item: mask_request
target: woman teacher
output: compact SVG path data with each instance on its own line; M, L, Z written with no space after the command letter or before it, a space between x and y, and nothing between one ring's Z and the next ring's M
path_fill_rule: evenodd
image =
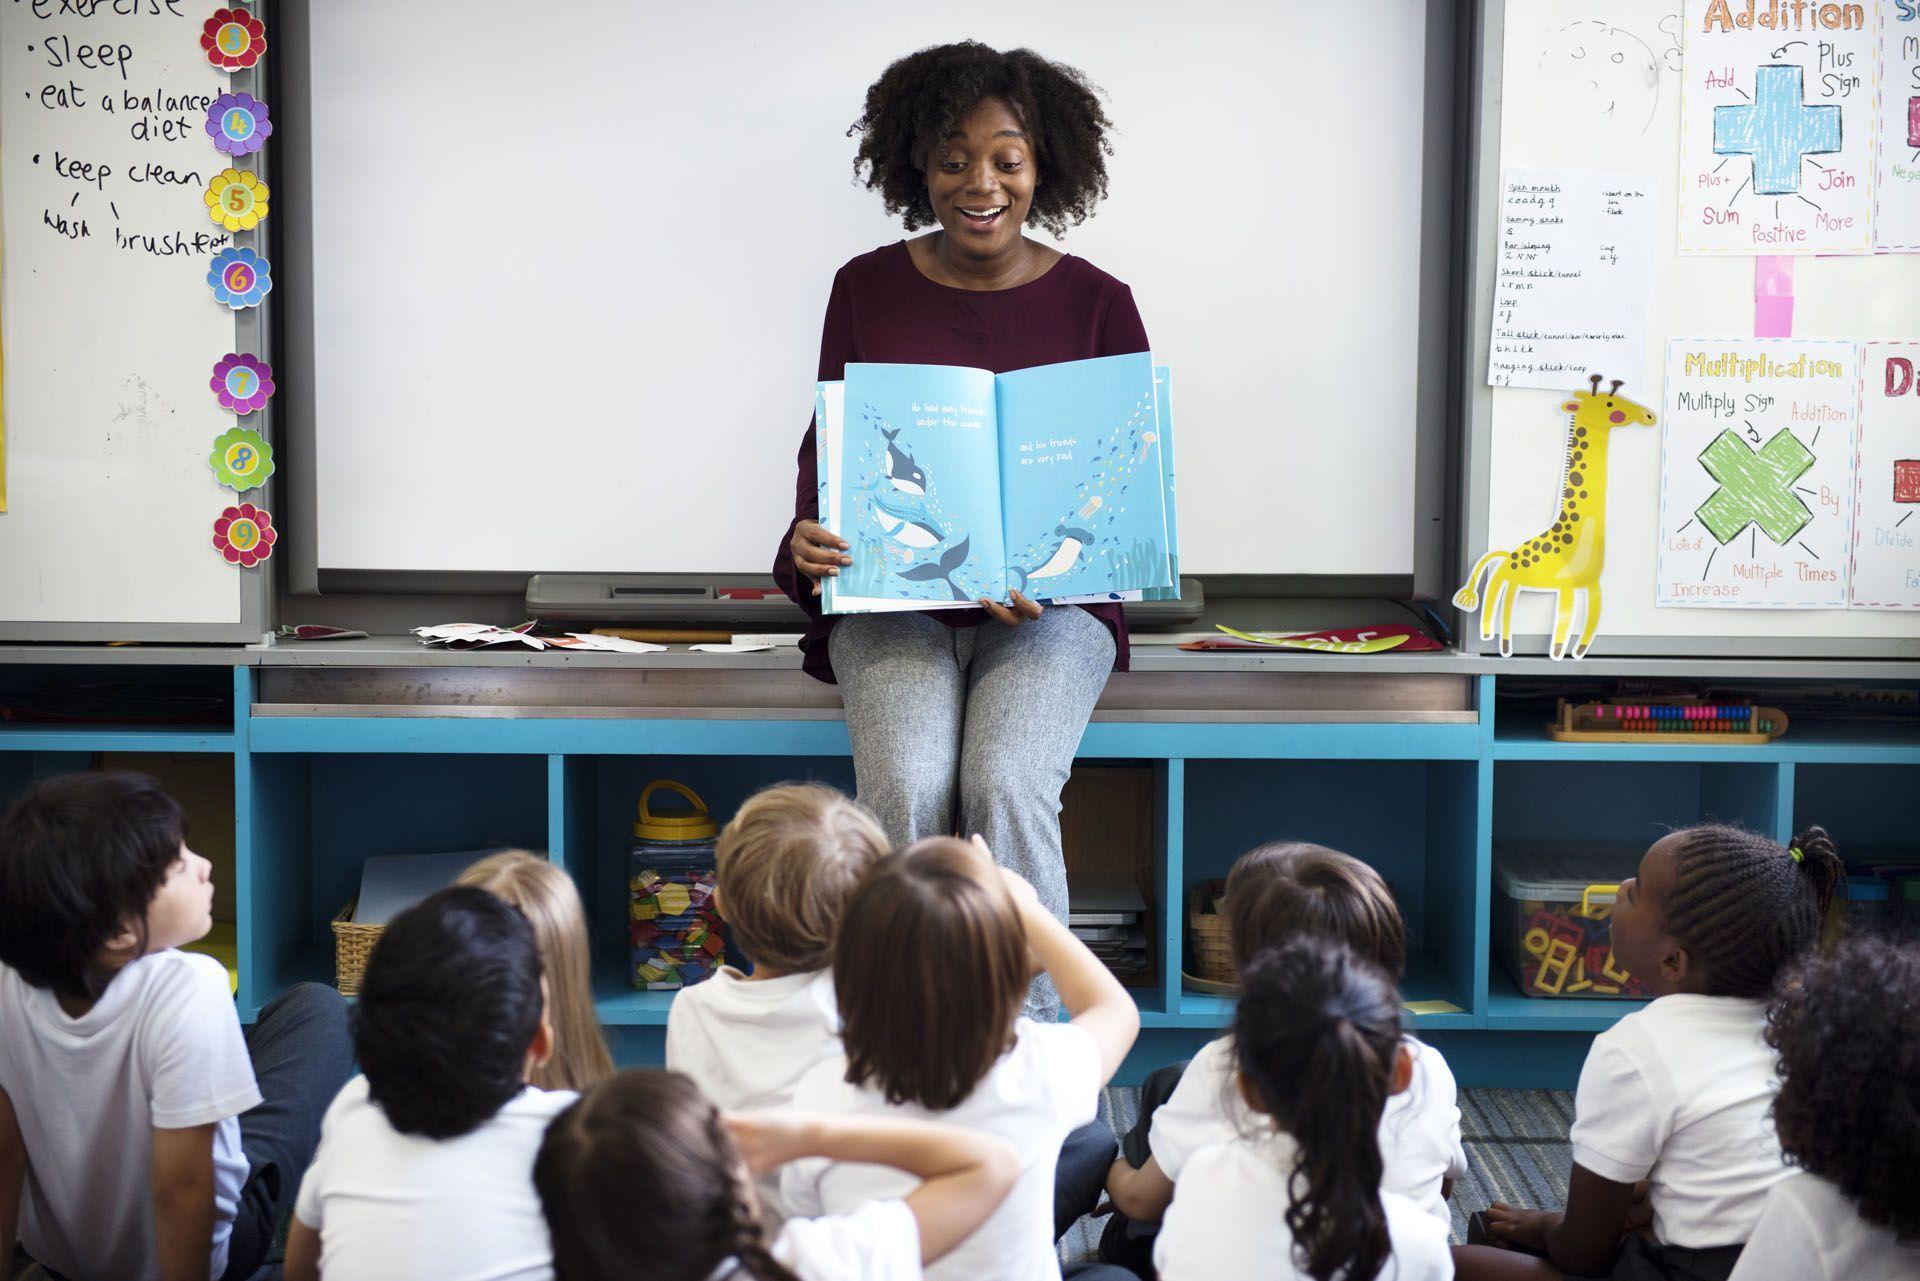
M1057 236L1090 215L1107 189L1108 117L1082 74L1023 49L1003 53L970 41L923 50L894 62L867 91L855 169L910 231L937 223L937 230L857 256L838 270L826 308L818 378L842 380L848 361L977 366L995 372L1149 350L1146 333L1128 287L1089 263L1024 236L1030 220ZM1110 671L1127 667L1127 640L1120 604L1045 607L1015 591L1007 601L981 600L977 609L822 617L819 580L851 564L847 542L818 523L815 434L810 424L799 450L795 516L774 562L776 581L813 619L802 643L807 673L841 685L859 793L896 844L957 830L984 835L998 860L1031 881L1047 908L1064 920L1068 902L1058 814L1074 753ZM1058 1015L1058 995L1043 975L1030 993L1027 1013L1049 1021Z

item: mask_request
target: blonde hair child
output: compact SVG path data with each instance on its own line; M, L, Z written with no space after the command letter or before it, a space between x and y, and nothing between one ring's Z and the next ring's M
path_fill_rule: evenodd
M529 1083L540 1088L583 1091L613 1074L612 1058L593 1003L590 952L584 909L574 881L562 868L526 850L509 850L486 857L468 868L455 883L484 889L523 912L533 928L547 985L554 1044L552 1057L529 1076Z

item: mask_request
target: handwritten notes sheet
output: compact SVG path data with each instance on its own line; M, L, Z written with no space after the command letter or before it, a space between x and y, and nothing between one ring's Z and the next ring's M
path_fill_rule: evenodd
M1501 226L1488 375L1490 385L1564 390L1586 384L1589 372L1638 384L1646 350L1646 308L1651 289L1653 181L1648 177L1577 170L1508 169L1503 173Z

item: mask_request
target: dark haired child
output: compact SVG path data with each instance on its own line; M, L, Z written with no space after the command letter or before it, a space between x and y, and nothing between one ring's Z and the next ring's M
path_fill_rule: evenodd
M1236 967L1242 970L1263 948L1300 936L1324 937L1344 944L1397 982L1404 970L1406 949L1403 919L1390 889L1375 869L1348 855L1308 842L1274 842L1256 848L1235 861L1223 899ZM1102 1256L1145 1273L1150 1258L1152 1225L1159 1222L1188 1160L1203 1147L1249 1133L1254 1121L1235 1086L1234 1045L1230 1035L1204 1046L1189 1064L1155 1073L1143 1093L1142 1123L1128 1139L1125 1155L1111 1166L1107 1187L1117 1212L1103 1235ZM1441 1053L1409 1036L1404 1039L1414 1068L1411 1086L1387 1100L1377 1136L1384 1167L1383 1188L1413 1200L1443 1224L1451 1222L1446 1202L1452 1180L1465 1174L1456 1083Z
M1920 1276L1920 1180L1912 1166L1920 1149L1920 946L1867 937L1847 940L1786 973L1769 1012L1767 1040L1778 1052L1781 1087L1774 1104L1775 1127L1787 1162L1803 1171L1772 1186L1731 1281L1907 1281Z
M1704 825L1673 832L1655 843L1641 859L1638 875L1622 884L1611 918L1612 947L1619 962L1648 986L1656 998L1595 1038L1579 1079L1571 1137L1573 1162L1565 1211L1517 1209L1497 1202L1486 1212L1490 1234L1543 1257L1478 1244L1455 1248L1460 1276L1471 1278L1556 1278L1563 1274L1724 1281L1752 1232L1771 1187L1790 1175L1768 1115L1775 1084L1775 1055L1766 1040L1766 1000L1779 973L1817 943L1825 908L1845 869L1827 833L1815 827L1795 837L1790 849L1737 826ZM1627 1231L1636 1218L1636 1184L1645 1179L1651 1234Z
M1055 1163L1068 1132L1095 1119L1099 1094L1133 1043L1140 1023L1136 1003L1106 968L1043 906L1024 879L996 867L982 843L929 837L875 866L847 903L832 962L845 1054L816 1066L801 1082L793 1103L800 1110L856 1117L886 1116L943 1121L1004 1138L1018 1150L1021 1173L1013 1191L978 1231L926 1271L934 1279L1058 1281L1059 1263L1053 1247ZM784 1169L781 1188L790 1214L846 1214L865 1203L904 1195L912 1179L871 1165L803 1160ZM1035 964L1053 978L1072 1022L1041 1024L1020 1014Z
M1012 1144L962 1128L888 1118L821 1117L780 1110L724 1115L682 1073L633 1070L593 1087L551 1123L538 1153L533 1176L552 1235L556 1281L918 1281L924 1262L938 1258L974 1231L1001 1202L1019 1172ZM773 1233L760 1215L751 1180L801 1156L862 1163L898 1170L913 1188L901 1198L871 1202L844 1216L789 1220ZM635 1213L635 1197L655 1188L671 1197L669 1214Z
M530 1174L547 1123L576 1097L573 1091L540 1089L526 1083L551 1054L553 1045L536 935L522 912L478 887L454 885L393 917L368 961L352 1022L354 1047L363 1074L346 1084L325 1115L317 1154L300 1189L286 1252L287 1281L314 1281L322 1274L364 1281L425 1277L446 1281L535 1281L551 1276L551 1249Z
M87 773L38 782L0 814L0 1091L0 1268L11 1262L16 1244L49 1269L68 1277L180 1281L251 1276L268 1253L276 1225L314 1151L321 1111L352 1069L345 1003L333 990L302 983L267 1005L252 1028L241 1029L224 967L210 958L176 950L209 932L213 892L209 862L185 845L182 811L150 778L128 773Z
M1232 1038L1237 1090L1262 1126L1196 1152L1183 1171L1154 1248L1155 1267L1164 1281L1218 1281L1222 1278L1311 1278L1315 1281L1444 1281L1453 1274L1445 1226L1412 1200L1382 1189L1383 1163L1377 1135L1388 1098L1406 1092L1414 1072L1414 1055L1402 1036L1398 993L1380 970L1332 938L1306 933L1261 952L1243 967Z

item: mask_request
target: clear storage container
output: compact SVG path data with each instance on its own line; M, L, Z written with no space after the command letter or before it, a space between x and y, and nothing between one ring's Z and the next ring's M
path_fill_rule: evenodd
M709 978L721 961L724 950L723 924L711 901L715 882L715 839L718 827L700 796L678 782L655 781L641 792L629 858L630 920L630 978L637 989L671 991ZM680 794L692 808L685 813L655 814L650 800L661 788Z
M1539 998L1643 998L1651 994L1613 957L1610 920L1620 883L1636 873L1641 849L1615 845L1515 843L1498 845L1494 854L1496 897L1493 907L1495 949L1523 995Z

